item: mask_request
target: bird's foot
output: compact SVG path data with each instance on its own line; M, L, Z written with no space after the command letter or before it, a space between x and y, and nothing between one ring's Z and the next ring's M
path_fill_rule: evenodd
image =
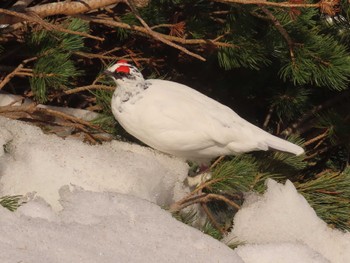
M199 173L196 175L191 177L189 176L187 177L186 182L188 186L193 187L195 188L204 183L208 181L212 178L212 174L211 173L208 169L204 171Z

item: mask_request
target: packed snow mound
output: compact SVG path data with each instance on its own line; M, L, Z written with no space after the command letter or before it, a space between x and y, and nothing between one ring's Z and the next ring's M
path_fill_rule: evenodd
M60 191L63 210L57 214L42 200L32 201L24 205L15 212L10 212L0 206L0 262L55 263L69 262L100 263L131 262L150 262L154 263L161 262L175 263L182 262L217 262L244 263L233 250L222 243L178 221L160 207L145 200L122 194L100 193L77 190L70 192L67 187Z
M42 197L57 210L60 210L58 191L62 185L79 186L86 190L102 192L107 191L129 194L148 200L162 206L168 205L178 198L179 193L174 193L174 185L181 191L181 186L187 175L188 167L184 161L164 154L158 153L149 148L116 141L108 142L101 145L89 145L75 139L63 139L56 136L43 134L39 128L17 121L9 120L0 116L0 149L0 171L1 175L0 182L2 186L0 190L0 195L24 195L29 192L33 192Z
M331 262L336 263L350 263L350 233L345 233L328 227L326 223L319 218L307 202L303 196L298 193L293 184L288 180L284 186L272 180L267 180L267 190L263 196L252 195L247 198L241 210L235 215L233 231L225 238L225 242L239 241L254 245L256 253L257 245L261 245L282 243L298 243L307 246L309 250L315 251ZM246 261L246 253L241 253L238 249L238 253L245 262L264 262L262 261ZM293 249L288 256L294 257ZM273 262L291 262L274 260ZM301 262L299 259L293 262ZM301 261L304 262L315 262L313 261ZM247 245L246 251L250 245Z
M173 219L170 214L159 207L181 199L188 189L182 185L188 169L185 162L143 147L115 141L95 146L85 144L75 139L62 139L54 135L45 135L37 128L21 122L0 118L0 196L9 195L28 194L29 201L13 213L0 206L0 262L27 262L31 263L50 262L107 262L174 262L289 263L293 262L312 263L350 263L350 234L329 228L316 214L303 197L298 193L290 181L283 185L270 180L267 183L268 189L264 195L249 194L243 206L234 219L234 228L224 239L225 243L237 242L241 244L234 250L206 235Z

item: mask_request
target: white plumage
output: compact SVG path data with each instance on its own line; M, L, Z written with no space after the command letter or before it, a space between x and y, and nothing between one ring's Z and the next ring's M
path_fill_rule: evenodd
M133 66L124 61L120 61L106 71L115 81L117 86L112 99L112 109L114 116L126 131L146 144L160 151L191 160L202 161L223 155L234 155L257 150L266 150L270 148L299 155L305 152L301 147L272 135L246 121L228 107L187 86L175 82L156 79L145 80L140 72Z

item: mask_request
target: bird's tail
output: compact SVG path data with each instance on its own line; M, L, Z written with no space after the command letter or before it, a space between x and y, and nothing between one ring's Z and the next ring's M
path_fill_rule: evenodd
M296 155L300 155L304 153L304 149L301 147L288 141L269 134L270 135L266 138L265 142L268 146L270 148L281 151L286 152L288 152Z

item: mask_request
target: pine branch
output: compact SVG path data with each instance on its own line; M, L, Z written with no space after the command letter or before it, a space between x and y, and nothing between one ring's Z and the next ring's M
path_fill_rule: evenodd
M126 0L133 13L135 16L141 23L147 31L150 36L161 42L179 50L189 55L202 61L206 61L207 60L203 57L186 49L186 48L180 46L166 39L160 34L152 30L148 25L142 18L131 0Z
M186 45L211 45L219 47L224 47L237 48L237 46L233 44L229 43L222 42L209 39L187 39L168 35L157 32L158 35L167 40ZM150 36L150 35L146 28L139 26L127 24L128 23L119 22L111 20L103 19L91 16L90 16L78 15L80 16L75 16L77 17L87 21L105 25L111 27L116 27L130 30L135 31L138 33L144 34Z
M296 131L304 124L309 121L316 116L318 115L316 114L335 105L350 96L350 90L346 90L346 91L341 92L337 95L333 97L321 104L312 108L311 110L302 115L302 117L292 124L292 125L280 133L283 135L287 135L287 136Z
M295 64L294 47L294 43L292 39L289 35L288 33L278 20L272 13L271 11L264 7L261 7L262 11L265 13L267 18L274 24L276 28L284 38L286 41L288 45L291 59L293 64L294 62Z
M348 166L343 173L328 171L317 178L303 183L295 183L298 192L301 193L315 210L318 215L329 224L333 225L341 229L349 231L350 227L349 219L350 215L350 169Z

